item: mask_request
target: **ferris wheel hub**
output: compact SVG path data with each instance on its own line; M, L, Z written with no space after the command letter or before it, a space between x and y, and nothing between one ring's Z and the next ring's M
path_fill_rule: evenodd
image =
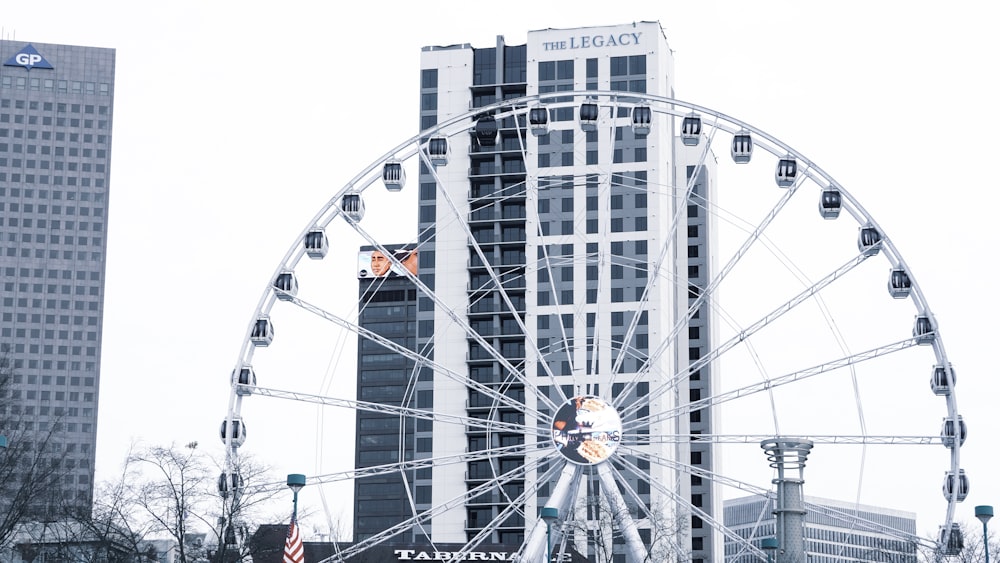
M599 397L588 395L582 395L571 398L559 408L553 420L552 427L553 443L562 456L571 462L582 465L597 465L607 460L613 455L621 440L622 432L622 424L620 416L613 406Z

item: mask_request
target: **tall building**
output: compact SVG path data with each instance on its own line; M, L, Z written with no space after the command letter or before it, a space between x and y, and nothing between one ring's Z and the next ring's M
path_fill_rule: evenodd
M449 138L447 167L420 166L418 203L419 281L435 292L433 299L416 291L414 348L445 370L461 374L473 383L464 386L423 367L411 390L415 404L447 417L498 421L499 428L421 421L405 433L407 457L431 460L469 454L467 463L429 466L414 472L404 486L417 511L443 505L466 490L473 494L462 511L442 512L420 526L436 542L465 543L489 527L486 543L516 546L526 542L539 510L556 493L548 462L536 464L539 449L553 445L542 434L520 431L560 417L567 398L591 397L608 404L644 396L671 374L686 372L712 341L711 315L686 314L713 266L711 221L699 212L714 191L714 160L676 138L672 119L650 130L634 129L628 108L603 108L612 127L581 127L577 105L555 107L566 100L550 97L546 130L530 133L526 123L500 117L488 143L473 134ZM530 31L525 44L508 45L502 36L491 46L456 45L424 48L421 55L420 128L422 132L479 107L486 118L498 101L565 91L625 92L670 97L674 94L673 56L659 22L639 22L622 25ZM709 478L629 455L626 462L636 468L624 477L638 496L625 502L645 504L679 525L670 541L698 562L714 561L721 546L720 534L703 520L722 512ZM712 434L717 420L712 407L645 424L648 407L623 418L640 435ZM672 441L634 447L697 469L711 470L716 456L711 442ZM716 375L704 368L679 381L663 409L710 395ZM584 467L573 509L599 513L598 492L609 487L592 467ZM370 495L356 500L355 540L366 533L359 515L378 516ZM377 350L359 350L359 394L378 386L363 380ZM657 349L656 335L667 334L678 321L688 324L667 349ZM538 487L521 514L504 512L514 497ZM673 216L688 222L673 244L666 244ZM359 437L358 461L379 449L365 435ZM647 284L654 262L674 284ZM478 493L485 482L526 469L487 493ZM649 517L638 529L644 543L654 543ZM509 447L501 458L476 458L476 453ZM362 302L368 302L373 281L361 280ZM395 505L397 518L411 514L409 505ZM464 311L460 330L448 311ZM400 434L397 427L391 454L398 457ZM384 306L410 306L408 298ZM581 554L586 542L575 540Z
M820 563L835 563L859 561L896 561L904 563L917 563L916 544L898 539L900 531L916 536L915 514L888 508L854 504L835 500L805 497L805 501L814 508L807 508L805 519L805 552L809 561ZM760 548L762 538L775 538L776 524L774 501L757 495L724 501L724 524L735 533ZM730 563L747 563L760 561L755 555L742 552L740 546L729 537L725 541L725 562ZM892 534L884 533L884 530L893 530Z
M29 441L37 451L57 462L61 491L47 491L87 509L92 501L100 376L115 70L115 49L0 40L0 242L0 271L2 275L0 318L0 343L11 368L10 387L0 409L0 433L8 435L12 449Z
M358 273L360 286L359 303L359 325L379 336L413 349L416 332L416 289L410 280L391 271L389 263L379 250L365 246L359 254ZM415 364L412 359L386 349L373 340L359 338L357 394L359 400L389 405L406 405L417 406L418 402L428 400L424 391L420 397L407 397L407 383ZM353 518L354 540L360 541L391 527L411 516L406 481L398 474L357 479L354 486L355 507ZM415 427L406 424L400 428L400 416L390 413L380 413L359 409L356 416L357 432L355 455L355 467L365 468L398 462L400 450L413 452Z

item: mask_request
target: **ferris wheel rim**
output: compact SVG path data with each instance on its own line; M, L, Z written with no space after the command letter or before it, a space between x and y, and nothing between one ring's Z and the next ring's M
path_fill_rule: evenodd
M273 279L283 271L294 271L305 254L300 241L313 228L325 229L342 214L337 205L346 193L362 193L378 181L378 169L389 160L426 157L422 149L428 139L442 133L448 138L467 133L476 116L489 112L508 112L512 116L524 115L533 104L554 104L548 100L556 98L595 99L618 103L622 99L635 100L623 104L649 104L663 115L678 117L694 112L714 119L713 129L730 133L746 131L767 142L757 145L774 156L790 155L804 163L805 176L818 185L834 186L845 199L844 208L860 226L871 225L882 235L881 248L892 265L904 269L910 276L912 298L918 314L932 315L915 277L906 265L891 239L852 195L824 171L791 147L753 126L702 106L674 99L637 93L572 91L518 98L471 110L415 135L375 160L343 187L312 217L278 265L268 282L246 332L236 369L252 364L254 348L250 337L256 319L270 314L272 308L280 299L273 286ZM227 420L232 421L240 419L243 394L238 393L238 384L233 383ZM950 366L935 323L935 339L932 343L937 363L946 366ZM949 418L958 418L954 389L945 397ZM951 458L951 471L957 474L959 467L958 447L953 447ZM957 490L950 500L945 526L951 523L957 496ZM227 451L236 452L227 436L226 441Z

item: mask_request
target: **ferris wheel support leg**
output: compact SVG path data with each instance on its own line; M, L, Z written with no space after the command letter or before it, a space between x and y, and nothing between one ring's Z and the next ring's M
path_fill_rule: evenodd
M601 464L598 469L602 492L607 497L614 522L616 522L624 537L626 546L626 563L642 563L648 560L648 555L634 520L630 514L616 482L609 467L605 464Z
M777 488L777 506L775 510L779 548L777 563L805 563L805 532L804 528L806 512L804 505L803 488L803 472L808 455L814 444L808 440L778 438L761 441L761 446L764 450L772 467L778 471L778 478L773 481ZM789 476L785 473L797 472L798 477Z
M577 492L582 473L581 466L570 463L566 463L557 482L553 488L552 494L544 506L548 508L557 508L560 523L569 515ZM545 553L549 546L549 529L547 524L542 518L538 517L527 539L521 561L528 562L544 561L546 558ZM556 523L551 526L551 546L561 543L560 525Z

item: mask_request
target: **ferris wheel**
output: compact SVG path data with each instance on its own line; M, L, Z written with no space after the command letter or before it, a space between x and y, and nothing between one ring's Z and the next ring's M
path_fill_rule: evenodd
M723 519L723 501L750 495L774 500L784 459L807 495L919 511L918 531L805 503L845 527L955 554L963 543L953 515L970 488L958 455L967 432L955 400L955 377L934 314L893 240L850 192L806 156L751 124L695 104L641 93L574 91L504 100L448 119L406 140L360 171L307 220L266 283L240 348L221 434L229 455L219 491L238 494L241 450L274 452L292 468L305 470L330 511L360 506L332 560L346 560L390 545L446 543L453 554L470 554L489 544L503 544L522 562L542 559L545 550L584 553L610 546L636 561L700 549L699 532L721 553L723 542L735 546L732 561L768 560L760 540L776 531L738 532Z

